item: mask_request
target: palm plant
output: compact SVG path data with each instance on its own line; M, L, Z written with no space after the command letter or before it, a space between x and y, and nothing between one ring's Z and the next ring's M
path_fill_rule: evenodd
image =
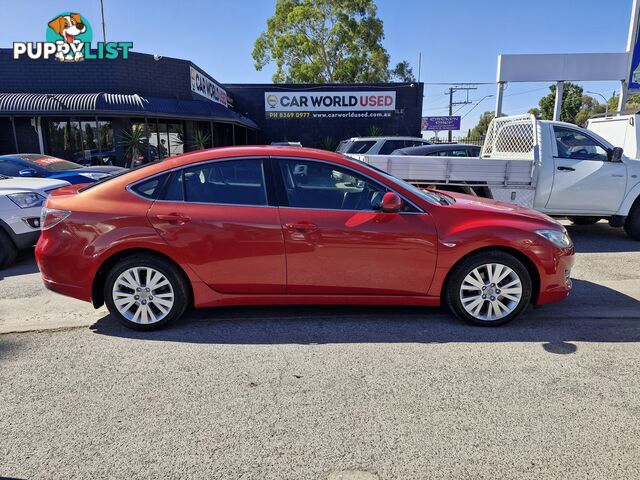
M383 129L376 125L371 124L369 128L369 136L373 137L377 137L382 135L383 131L381 130Z
M210 145L211 135L210 133L200 129L195 129L190 143L191 150L202 150L206 149Z
M126 157L131 159L131 168L133 168L138 157L145 152L146 148L147 136L144 125L140 124L134 124L129 128L124 129L121 133L121 139L118 143L124 147Z
M333 137L327 136L325 137L324 137L321 144L323 149L326 150L330 151L334 151L337 146L337 143Z

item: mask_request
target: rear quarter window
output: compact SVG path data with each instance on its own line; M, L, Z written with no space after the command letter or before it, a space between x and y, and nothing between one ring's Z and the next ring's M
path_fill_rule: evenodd
M131 186L130 190L138 195L148 199L153 200L157 199L162 189L169 174L163 174L151 178L146 180L141 181Z

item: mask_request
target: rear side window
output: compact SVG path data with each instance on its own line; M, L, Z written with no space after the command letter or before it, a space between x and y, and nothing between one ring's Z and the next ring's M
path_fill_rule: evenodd
M372 148L376 142L374 141L355 141L350 145L345 153L359 154L363 154L368 152Z
M131 191L147 199L154 200L158 197L169 174L162 174L146 180L141 181L130 187Z
M381 148L379 152L380 155L387 155L395 150L406 147L406 141L402 140L387 140Z
M243 205L267 205L267 198L263 162L259 159L252 159L248 160L222 161L191 167L183 170L181 177L175 179L176 185L182 184L185 202ZM179 188L172 182L167 193L175 191L178 196Z

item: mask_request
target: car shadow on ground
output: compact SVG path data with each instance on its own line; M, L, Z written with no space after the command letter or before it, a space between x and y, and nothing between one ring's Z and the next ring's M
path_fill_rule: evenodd
M15 263L4 269L0 269L0 281L6 278L40 272L35 261L33 248L28 250L21 251Z
M568 232L574 242L577 253L604 253L627 252L640 252L640 241L634 240L628 236L623 228L613 228L605 221L601 221L596 224L583 226L565 224Z
M546 352L561 354L575 353L578 349L574 342L640 342L640 301L616 291L586 281L576 281L574 295L580 299L528 310L525 316L507 325L496 328L475 327L458 321L446 309L410 307L299 307L226 307L190 311L180 320L160 331L140 332L127 329L110 316L106 316L96 322L91 328L96 334L142 340L215 344L243 344L248 345L285 344L408 343L454 343L532 342L541 343ZM630 315L624 317L599 315L598 310L580 301L591 296L597 299L604 299L607 305L617 305Z

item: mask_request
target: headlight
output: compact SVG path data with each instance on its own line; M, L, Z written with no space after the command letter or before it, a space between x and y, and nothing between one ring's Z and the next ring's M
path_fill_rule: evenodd
M534 232L543 237L559 248L569 248L573 245L571 240L566 231L554 230L538 230Z
M22 193L10 194L6 196L16 205L21 208L26 208L42 206L45 199L46 198L34 192L26 192Z
M80 173L80 175L93 181L97 181L103 178L110 176L111 175L107 173L87 172L85 173Z

